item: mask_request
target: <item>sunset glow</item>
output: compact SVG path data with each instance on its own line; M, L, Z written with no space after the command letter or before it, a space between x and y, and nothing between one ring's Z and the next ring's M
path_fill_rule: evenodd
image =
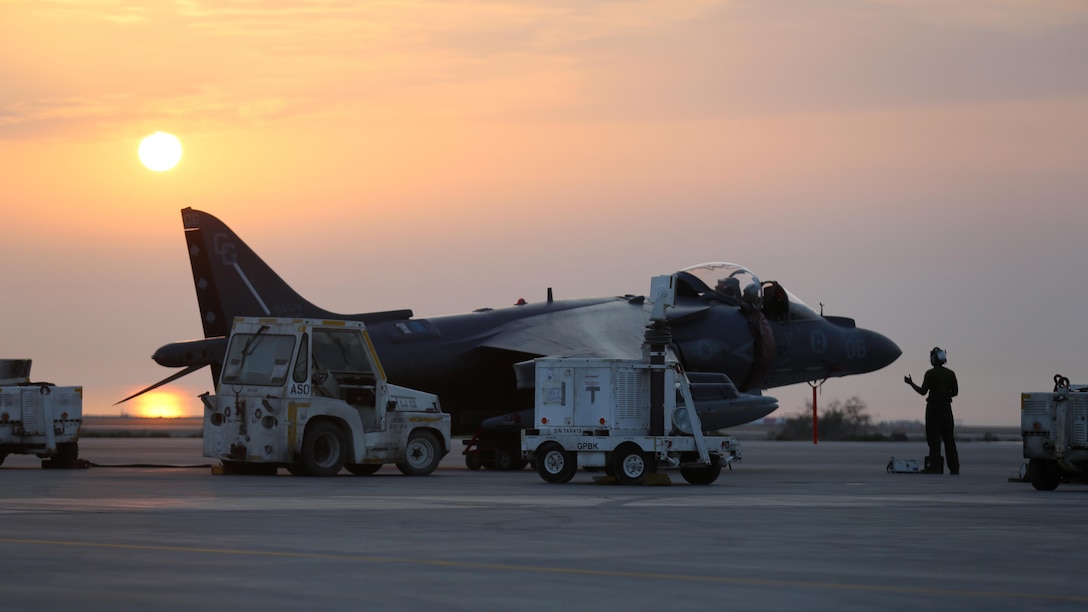
M152 391L132 400L136 404L130 416L145 418L177 418L189 416L185 410L186 403L190 403L189 398L181 396L180 394L167 391Z
M947 348L964 390L954 414L967 422L1016 424L1016 398L1061 372L1073 378L1088 336L1077 307L1088 300L1081 264L1088 256L1081 229L1088 221L1088 69L1088 7L1073 0L836 1L686 0L545 3L510 0L279 3L14 0L0 3L0 109L0 182L3 186L5 282L21 289L7 294L0 338L9 356L34 358L34 373L48 381L86 386L85 413L116 414L113 402L172 374L147 359L163 343L203 336L207 313L200 310L179 210L192 206L226 221L304 298L334 313L410 309L421 318L544 299L646 293L650 277L708 261L736 261L813 305L887 335L904 350L899 362L876 373L827 382L821 402L858 395L879 419L923 419L925 407L901 379L924 372L932 346ZM201 415L197 394L215 389L204 368L125 408L151 416ZM775 389L784 416L810 399L811 389L803 385ZM138 158L137 142L160 129Z

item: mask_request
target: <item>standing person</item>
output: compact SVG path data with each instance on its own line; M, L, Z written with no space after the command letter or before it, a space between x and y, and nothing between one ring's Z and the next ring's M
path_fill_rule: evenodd
M927 398L925 428L929 452L926 468L926 473L943 473L943 462L941 458L941 444L943 440L950 474L958 475L960 466L954 436L954 419L951 406L952 398L958 395L958 383L955 373L944 366L947 360L946 351L936 346L930 353L930 362L933 367L926 372L921 386L915 385L909 373L903 380L921 395L929 394Z

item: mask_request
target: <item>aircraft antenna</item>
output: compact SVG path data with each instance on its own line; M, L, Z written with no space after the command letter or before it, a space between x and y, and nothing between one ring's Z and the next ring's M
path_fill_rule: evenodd
M547 302L552 304L553 300L553 291L551 287L547 287Z

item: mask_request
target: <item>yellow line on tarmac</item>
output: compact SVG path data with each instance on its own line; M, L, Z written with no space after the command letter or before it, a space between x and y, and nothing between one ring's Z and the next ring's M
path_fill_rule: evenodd
M979 598L991 598L1088 603L1088 596L1044 593L981 591L890 585L872 585L775 579L745 578L607 570L502 564L337 554L171 546L8 538L0 538L0 544L21 544L25 545L150 551L279 558L311 559L370 563L422 565L463 569L482 569L502 571L663 580L746 586L801 588L916 595Z

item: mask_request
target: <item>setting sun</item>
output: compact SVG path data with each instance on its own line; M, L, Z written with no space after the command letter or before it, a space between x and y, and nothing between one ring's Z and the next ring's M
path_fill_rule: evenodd
M152 171L163 172L172 169L180 161L182 154L182 147L178 138L171 134L163 132L157 132L142 139L138 150L138 154L143 164Z
M180 418L186 416L183 403L183 398L171 392L159 391L145 394L138 398L135 412L132 416L144 418Z

